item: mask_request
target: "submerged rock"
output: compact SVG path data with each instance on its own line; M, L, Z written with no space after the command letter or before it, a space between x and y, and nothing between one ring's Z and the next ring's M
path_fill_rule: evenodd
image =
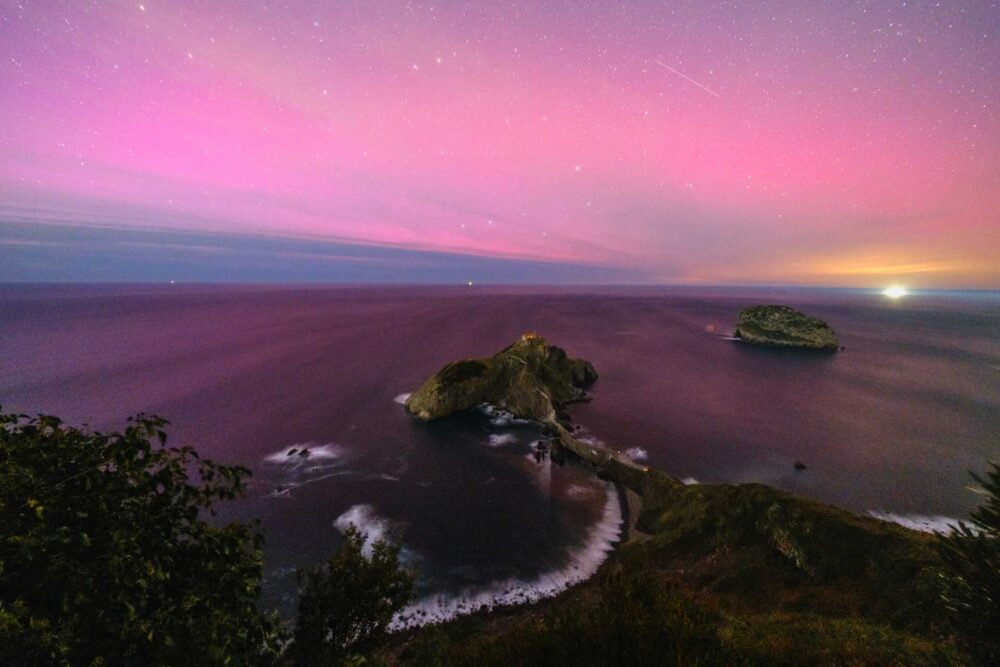
M732 335L750 343L792 348L836 351L839 346L835 332L826 322L806 315L787 306L775 305L764 305L742 309Z
M563 349L549 344L543 337L529 333L505 349L490 357L451 362L431 377L405 401L406 410L420 419L430 421L485 403L493 404L511 413L514 417L545 422L553 419L558 409L570 402L586 400L587 395L583 388L597 379L597 373L589 361L568 357Z

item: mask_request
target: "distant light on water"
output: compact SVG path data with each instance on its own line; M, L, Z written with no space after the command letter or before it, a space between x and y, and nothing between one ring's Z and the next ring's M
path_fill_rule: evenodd
M909 294L908 290L904 287L900 286L891 286L881 292L883 295L892 299L898 299Z

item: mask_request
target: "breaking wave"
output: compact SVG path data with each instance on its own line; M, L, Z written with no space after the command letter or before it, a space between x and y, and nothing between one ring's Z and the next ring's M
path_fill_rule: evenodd
M393 401L401 405L404 405L406 401L411 395L411 393L403 393L394 397Z
M909 529L930 533L937 533L951 534L955 529L960 520L950 517L939 515L901 514L872 510L867 513L877 519L898 524Z
M641 447L633 447L625 451L626 455L634 461L644 461L648 460L648 451Z
M322 444L318 445L312 442L308 442L295 445L274 453L265 456L263 460L276 464L297 467L323 461L329 461L342 458L344 451L342 447L333 443Z
M305 485L335 476L350 473L339 469L347 452L345 448L334 443L317 444L312 441L293 445L264 457L264 461L270 465L270 470L264 469L263 477L275 485L270 495L276 497L288 497L292 491Z
M488 417L493 425L501 427L513 424L529 424L533 421L514 417L512 413L490 404L483 404L478 407L480 411Z
M399 560L406 568L413 568L421 559L416 553L401 544L400 536L402 525L378 514L374 506L370 504L357 504L352 506L334 520L333 526L344 534L352 524L357 528L364 538L362 553L367 558L372 557L374 544L380 540L400 545Z
M598 447L607 447L603 440L585 431L581 430L579 433L575 434L575 439L581 442Z
M514 443L518 440L513 434L490 434L488 443L490 447L498 447Z
M546 572L531 580L515 578L494 582L481 588L469 588L458 594L438 594L419 599L397 614L390 627L393 631L446 621L462 615L503 606L526 604L557 595L568 588L593 576L620 539L622 526L622 515L617 491L613 485L607 484L607 499L601 520L590 529L583 543L569 551L568 564L559 569Z
M679 480L685 485L695 485L700 484L698 480L692 477L686 477Z
M365 541L362 553L369 558L372 554L372 545L377 541L381 540L386 541L392 537L392 525L388 520L378 515L371 504L358 504L351 507L334 520L333 525L344 534L352 523L364 535Z

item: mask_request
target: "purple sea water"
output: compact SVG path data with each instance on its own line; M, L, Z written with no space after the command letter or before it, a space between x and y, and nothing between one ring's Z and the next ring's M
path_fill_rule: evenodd
M572 407L571 414L594 437L676 475L705 483L760 481L862 513L876 511L903 517L963 517L977 501L966 474L1000 455L1000 293L935 291L892 301L872 291L714 288L524 288L156 286L7 286L0 286L0 403L5 411L52 413L97 429L121 428L127 415L142 411L170 418L172 444L194 444L205 456L255 469L249 497L224 509L222 519L259 517L266 530L266 602L290 609L294 568L319 562L338 544L348 521L402 542L404 560L419 573L422 604L414 613L451 613L494 600L550 593L591 573L616 537L618 518L606 486L579 468L535 461L531 454L538 428L481 412L426 425L407 417L398 399L452 358L491 354L530 329L593 363L602 376L592 389L593 402ZM846 349L838 354L792 354L724 340L741 307L768 302L787 303L831 322ZM304 458L286 452L306 447L311 454Z

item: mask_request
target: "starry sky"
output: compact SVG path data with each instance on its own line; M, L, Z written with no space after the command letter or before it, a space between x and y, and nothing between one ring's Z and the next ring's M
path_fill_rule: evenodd
M1000 5L990 1L836 1L439 2L196 0L0 0L0 281L271 281L766 284L999 288L1000 277Z

